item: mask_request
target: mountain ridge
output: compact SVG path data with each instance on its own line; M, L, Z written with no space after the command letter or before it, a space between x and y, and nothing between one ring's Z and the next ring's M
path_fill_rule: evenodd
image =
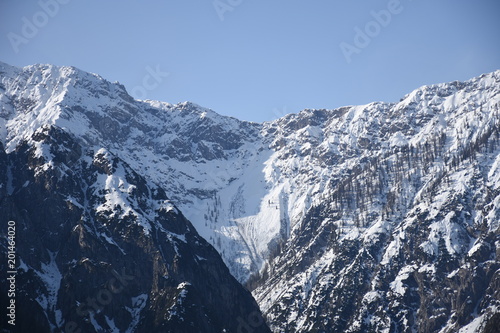
M3 79L0 88L2 141L10 152L47 120L71 133L86 146L102 146L129 164L131 168L153 183L165 188L167 195L194 225L199 234L216 248L235 277L252 289L272 328L277 331L388 330L416 330L424 332L454 330L473 324L484 325L496 311L499 295L490 289L479 287L471 269L473 260L480 262L484 283L495 284L499 276L495 272L498 228L495 221L498 211L498 146L500 71L485 74L464 82L457 81L420 87L394 103L377 102L334 109L308 109L265 123L247 122L224 116L189 102L174 104L133 100L121 85L108 82L96 75L82 74L88 81L72 77L66 81L52 75L58 71L72 74L72 70L52 66L34 66L21 70L24 79ZM480 305L475 297L477 309L474 319L467 318L467 300L452 300L442 296L430 298L420 292L424 285L436 288L432 277L449 275L457 269L469 285L461 292L490 297ZM433 319L426 315L422 304L438 311L433 302L446 304L443 316ZM329 270L352 281L343 287L352 297L349 301L340 293L341 281L330 275ZM403 299L408 291L410 303L405 307L395 306ZM454 274L446 286L451 289L461 286L453 280ZM412 248L404 247L399 239L411 239ZM53 97L48 99L43 89L48 89ZM25 110L12 118L14 110ZM376 308L377 300L386 308ZM474 260L475 251L482 254Z

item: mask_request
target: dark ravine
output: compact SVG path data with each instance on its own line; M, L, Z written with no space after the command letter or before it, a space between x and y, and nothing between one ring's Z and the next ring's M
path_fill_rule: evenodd
M73 137L59 128L46 126L33 134L31 144L24 142L8 154L0 146L0 219L4 227L9 220L16 222L16 247L19 266L16 281L16 327L11 331L3 314L0 325L9 332L236 332L250 326L254 332L269 332L257 305L250 294L231 275L214 248L205 241L167 198L163 189L153 185L136 173L123 161L104 150L94 151L81 146ZM124 186L129 186L125 201L107 209L95 209L106 201L106 195L117 195L112 192ZM7 307L7 286L2 282L2 309ZM114 181L114 176L119 183L116 189L106 187L106 182ZM51 161L37 154L35 145L41 148ZM2 226L2 251L6 250L5 230ZM7 272L4 260L0 265L1 272Z

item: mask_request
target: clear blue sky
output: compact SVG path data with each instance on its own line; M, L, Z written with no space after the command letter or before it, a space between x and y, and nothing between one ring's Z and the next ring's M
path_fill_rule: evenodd
M500 68L500 0L399 0L375 0L365 1L343 0L182 0L159 1L45 0L38 1L0 0L0 60L17 66L39 63L74 66L124 84L132 95L174 103L190 100L222 114L253 121L272 120L286 113L297 112L305 108L332 108L375 101L395 101L420 85L467 79ZM391 17L382 15L377 21L372 13L390 13ZM161 71L153 77L151 71Z

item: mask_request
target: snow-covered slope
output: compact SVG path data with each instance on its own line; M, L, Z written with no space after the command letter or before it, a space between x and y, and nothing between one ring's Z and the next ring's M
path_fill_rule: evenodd
M296 205L289 207L291 233L278 256L270 262L254 294L275 331L306 332L377 331L455 332L468 323L485 325L487 320L500 309L500 262L497 256L499 252L500 189L498 164L500 149L500 71L467 81L423 87L407 95L397 104L378 103L335 110L313 110L286 117L268 126L275 132L283 132L274 141L277 148L274 163L300 200L290 200ZM307 190L307 197L299 196Z
M397 103L374 103L331 110L305 110L268 123L258 124L221 116L210 110L187 102L174 105L162 102L133 100L122 86L73 68L38 65L19 69L2 64L0 94L0 137L8 152L45 124L54 125L75 136L86 147L103 147L123 160L135 171L162 188L203 237L215 246L235 277L250 286L276 331L326 331L345 330L362 331L371 325L379 331L387 329L432 331L460 328L479 316L490 317L499 295L475 284L473 268L481 262L481 283L488 286L496 280L499 208L498 188L500 180L498 145L500 70L470 80L422 87L404 97ZM438 274L451 274L459 268L468 273L451 275L449 288L460 285L453 277L462 276L483 304L471 299L474 314L468 318L469 300L444 299L438 295L425 301L421 290L440 287ZM424 307L434 302L443 302L446 311L425 314ZM418 297L401 300L407 290L418 290ZM474 253L487 253L475 262L470 261ZM408 278L417 281L408 288ZM420 327L422 320L430 325Z

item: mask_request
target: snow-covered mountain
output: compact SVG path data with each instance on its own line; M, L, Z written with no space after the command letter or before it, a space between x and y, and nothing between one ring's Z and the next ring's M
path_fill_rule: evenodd
M407 95L398 103L378 103L335 110L313 110L286 117L269 126L274 131L283 132L275 140L279 146L275 163L296 189L309 188L307 207L299 214L291 214L290 235L255 286L254 294L275 332L458 332L481 332L487 322L497 331L500 317L500 228L500 70L468 81L423 87Z
M197 232L216 248L234 276L251 288L272 329L277 332L403 331L436 332L458 331L471 332L493 325L500 316L499 270L500 178L499 136L500 70L466 81L422 87L404 97L397 103L374 103L331 110L306 110L263 124L240 121L187 102L174 105L155 101L138 101L131 98L123 86L74 68L37 65L21 69L0 64L0 137L8 157L25 144L33 146L35 156L44 156L43 170L52 168L54 157L35 139L50 128L70 136L83 150L119 159L153 188L158 187L194 226ZM131 181L103 180L105 194L104 201L90 205L99 213L128 205L124 212L110 214L119 220L130 215L145 232L154 228L154 208L139 208L139 201L126 199L136 190ZM64 159L73 160L74 148L60 150ZM84 207L88 204L73 196L67 200Z
M1 64L0 69L0 100L2 141L0 145L0 219L2 226L0 244L3 253L7 253L11 239L15 241L16 267L7 267L7 260L0 262L1 272L16 270L15 287L2 281L0 303L5 310L11 301L10 290L15 291L16 317L15 327L8 323L9 317L2 315L0 326L3 332L235 332L250 329L254 332L270 332L252 295L232 276L216 250L201 237L165 193L166 181L161 186L140 174L118 154L111 142L127 136L119 127L110 132L117 119L125 121L128 112L139 111L130 106L135 104L120 86L110 84L98 78L93 81L81 80L80 75L90 80L95 77L73 69L38 66L20 70ZM7 221L15 222L15 236L7 238ZM115 93L125 97L128 101L103 97ZM106 117L108 111L114 118Z

